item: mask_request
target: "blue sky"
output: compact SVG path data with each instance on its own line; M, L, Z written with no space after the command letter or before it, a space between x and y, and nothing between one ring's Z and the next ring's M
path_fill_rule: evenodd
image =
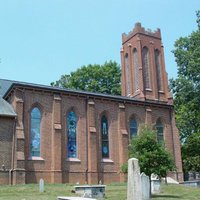
M160 27L162 35L162 39L164 46L166 67L169 77L176 77L176 65L172 51L175 40L182 36L188 36L191 32L196 30L196 16L195 11L200 9L200 0L100 0L4 0L0 0L0 78L43 84L49 85L50 82L58 80L62 74L68 74L83 65L92 64L102 64L106 61L110 60L114 60L120 63L121 33L127 33L132 30L136 22L141 22L143 27L155 30Z

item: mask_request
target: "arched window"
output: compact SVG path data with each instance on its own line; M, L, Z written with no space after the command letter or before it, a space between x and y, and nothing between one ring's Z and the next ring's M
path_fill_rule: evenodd
M132 138L137 136L138 127L137 122L135 118L132 118L130 121L130 137Z
M108 123L107 119L105 115L103 115L101 119L101 131L102 147L102 158L109 158L109 136L108 127Z
M134 81L134 88L136 92L139 88L139 69L138 58L138 54L136 48L134 48L133 51L133 59L134 73L133 71L134 75L133 73Z
M156 124L157 136L157 141L162 143L164 140L163 131L164 133L164 128L162 122L159 120L161 119L157 120Z
M144 47L142 51L142 55L143 67L144 79L144 83L145 89L149 89L151 88L150 85L150 72L149 57L149 52L147 47Z
M40 110L36 107L34 107L31 112L31 118L30 135L30 156L35 156L39 157L40 155L40 136L41 138L40 130L41 118L41 114Z
M125 67L126 81L126 89L127 95L130 95L131 90L130 87L130 83L131 85L130 80L130 71L129 60L128 53L126 53L125 58Z
M163 91L163 87L162 82L164 81L162 81L161 66L160 54L159 50L155 50L155 61L156 67L157 81L158 89L159 91Z
M77 156L77 149L76 138L77 132L76 134L77 119L75 113L72 111L70 111L67 117L67 146L68 158L76 158Z

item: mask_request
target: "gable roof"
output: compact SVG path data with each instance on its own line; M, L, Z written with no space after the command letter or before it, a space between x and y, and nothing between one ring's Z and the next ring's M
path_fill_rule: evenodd
M131 97L122 96L118 95L115 95L100 93L91 92L78 90L65 88L50 86L38 84L24 82L14 81L10 80L0 79L0 86L1 84L2 88L0 88L0 97L2 94L2 96L5 100L9 96L10 92L16 88L27 89L32 89L43 90L55 93L64 93L76 95L81 96L89 96L93 98L102 98L116 101L123 102L133 102L141 104L161 106L168 107L173 107L173 105L167 104L167 102L158 101L152 100L142 100L137 98Z
M0 96L4 96L4 95L8 90L10 88L14 81L4 79L0 79Z
M17 116L12 106L1 97L0 98L0 116L8 116L13 117Z

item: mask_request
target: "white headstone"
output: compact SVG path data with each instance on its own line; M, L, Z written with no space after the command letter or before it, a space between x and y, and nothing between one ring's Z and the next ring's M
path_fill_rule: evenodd
M132 158L128 160L128 183L127 196L127 200L142 200L141 184L140 169L138 162L138 159L134 158Z
M156 194L160 193L160 185L161 183L159 179L153 179L155 180L151 180L151 190L152 194Z
M39 190L40 192L44 192L44 180L42 179L40 179L39 184Z
M144 174L146 173L141 173L141 180L142 194L142 199L145 200L149 200L150 198L150 186L149 177Z

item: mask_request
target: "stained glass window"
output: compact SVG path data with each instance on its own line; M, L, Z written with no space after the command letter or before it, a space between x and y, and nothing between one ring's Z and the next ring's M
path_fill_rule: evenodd
M144 76L144 83L145 89L149 89L151 88L150 85L150 71L149 66L150 68L149 63L149 52L147 47L144 47L142 51L143 68Z
M104 116L102 116L101 121L101 129L102 145L102 158L109 158L109 139L108 126L108 122L106 117Z
M132 118L130 121L130 134L131 138L138 136L137 135L137 120L136 122L135 118Z
M77 152L76 135L77 134L76 131L77 121L76 114L72 111L70 112L69 113L67 119L67 146L68 158L76 158L77 156Z
M163 134L164 128L162 123L159 119L156 123L157 134L157 138L158 142L162 143L164 139Z
M158 50L155 50L155 61L156 67L157 79L158 89L159 91L163 91L162 79L161 68L160 53Z
M36 107L34 107L31 112L31 126L30 131L31 129L30 138L30 156L40 156L40 131L41 115L40 110Z

